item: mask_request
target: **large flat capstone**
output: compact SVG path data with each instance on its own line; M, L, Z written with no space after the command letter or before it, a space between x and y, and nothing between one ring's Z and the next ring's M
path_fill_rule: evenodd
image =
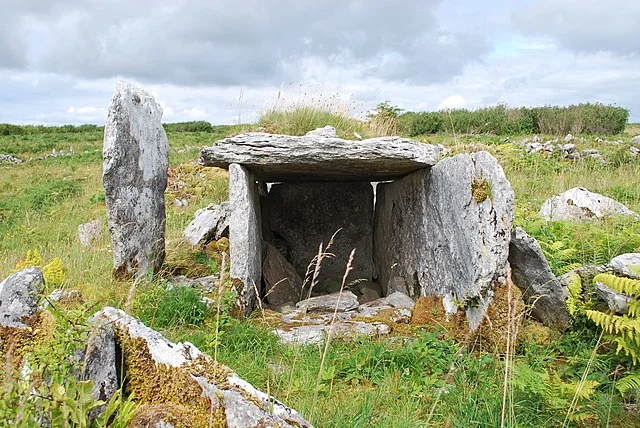
M252 132L238 135L218 141L214 146L205 148L200 152L200 161L201 165L227 168L234 163L241 164L254 174L258 181L306 181L319 179L337 181L381 181L395 179L417 170L434 165L439 157L437 147L401 137L385 137L354 141L310 133L304 136L294 136Z
M165 252L165 205L164 194L167 184L168 154L168 141L161 123L162 109L150 94L125 82L119 82L112 98L104 131L103 160L103 179L106 201L108 226L112 239L114 266L114 275L124 275L135 273L139 275L158 270L163 263Z

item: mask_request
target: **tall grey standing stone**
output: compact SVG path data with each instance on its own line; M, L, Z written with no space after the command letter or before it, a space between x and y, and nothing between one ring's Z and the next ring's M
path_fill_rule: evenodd
M531 305L531 315L545 325L562 331L568 328L570 323L570 316L564 300L566 293L561 282L556 277L551 270L538 242L521 228L516 228L512 233L510 247L509 260L512 270L512 279L521 291L525 302Z
M35 315L38 309L38 301L44 285L44 280L42 272L37 267L29 267L19 271L8 277L0 283L0 326L7 327L27 328L26 322Z
M104 132L103 161L103 181L105 189L108 225L112 240L114 263L114 275L119 276L135 273L140 276L160 268L163 262L165 253L165 205L164 194L167 184L168 154L168 141L161 123L162 109L148 93L125 82L119 82L110 104Z
M238 164L230 164L229 169L229 200L230 208L229 231L231 266L230 273L232 280L239 280L241 284L239 288L240 299L245 315L249 315L255 306L256 294L255 290L260 288L262 269L262 234L259 189L254 177L246 168Z
M394 275L405 278L411 298L423 295L435 295L454 300L465 307L471 330L478 327L492 298L492 288L495 282L503 281L506 274L510 235L514 211L514 193L497 160L486 152L458 155L441 161L429 170L418 171L395 182L378 185L375 237L375 258L381 284L387 284Z
M303 279L309 265L318 253L319 245L327 246L335 233L333 243L329 251L336 256L323 258L318 278L319 288L325 283L341 283L351 251L355 248L355 255L347 282L356 279L371 280L373 275L373 188L369 182L306 182L302 183L282 183L271 186L267 199L270 232L282 238L290 254L292 264Z

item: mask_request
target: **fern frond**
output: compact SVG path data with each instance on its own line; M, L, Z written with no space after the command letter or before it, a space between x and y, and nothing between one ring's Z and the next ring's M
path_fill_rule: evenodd
M562 266L558 271L560 275L562 275L566 273L574 270L582 266L582 264L577 262L575 262Z
M628 302L628 307L627 314L632 317L637 317L640 312L640 300L637 300L633 299Z
M616 354L622 352L628 357L632 359L632 364L635 365L638 363L640 355L640 347L632 340L628 340L622 336L612 336L607 338L611 343L616 344Z
M602 273L594 276L594 282L599 282L619 292L627 295L633 297L640 297L640 280L620 277L610 274Z
M636 390L640 389L640 373L636 373L634 372L622 378L616 382L616 387L620 393L624 395L627 391L632 390Z
M569 293L570 293L566 303L568 310L571 316L575 316L575 314L578 310L580 303L581 303L582 285L580 276L574 273L570 275L570 279L568 285Z

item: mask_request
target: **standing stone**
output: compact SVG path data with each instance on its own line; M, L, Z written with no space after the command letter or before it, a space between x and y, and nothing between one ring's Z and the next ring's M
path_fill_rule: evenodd
M373 188L369 182L309 182L307 183L288 183L276 184L271 187L267 199L271 232L282 238L288 250L295 269L303 279L313 258L317 255L320 243L326 247L332 236L336 234L329 252L336 256L323 259L318 280L318 284L341 283L351 251L355 248L355 256L347 282L356 279L372 280L373 271Z
M238 164L230 164L229 169L229 196L230 210L229 231L231 266L230 274L232 280L239 281L236 286L245 315L249 315L253 309L256 299L256 289L260 289L262 268L262 234L259 189L254 177L246 168Z
M266 298L270 305L280 305L289 302L296 303L301 300L303 294L301 277L276 247L269 243L266 243L265 256L263 266L263 277L266 285L265 294Z
M104 131L103 162L103 181L105 189L108 225L112 240L114 263L114 275L119 276L135 273L140 276L160 268L164 260L165 220L165 205L164 194L167 184L168 154L168 141L161 123L162 109L148 93L125 82L119 82L112 98Z
M492 298L492 286L499 281L503 281L506 274L510 235L514 211L514 193L497 160L485 151L446 158L428 170L418 171L395 182L378 185L375 238L375 258L381 284L388 284L393 275L405 278L411 297L436 295L455 300L461 306L465 307L471 330L478 327Z
M512 270L512 279L521 291L524 299L532 307L531 312L532 316L545 325L560 330L568 329L570 322L570 317L565 302L565 292L562 284L552 272L538 242L521 228L516 228L512 233L510 247L509 260Z
M39 297L44 285L44 279L41 271L35 267L30 267L21 270L10 276L0 283L0 327L5 327L28 328L27 322L37 313Z
M224 202L220 205L212 204L204 208L196 211L194 218L184 231L183 235L193 247L201 247L214 240L217 240L228 235L230 207L228 202Z

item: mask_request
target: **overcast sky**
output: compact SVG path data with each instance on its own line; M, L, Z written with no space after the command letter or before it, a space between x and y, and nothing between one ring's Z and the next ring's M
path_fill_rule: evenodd
M432 0L0 0L0 122L54 124L104 123L111 94L118 79L130 81L152 92L164 108L164 122L206 120L218 125L250 121L267 108L301 102L327 104L357 115L386 100L407 110L431 110L450 107L474 108L499 103L520 106L590 102L612 103L631 109L631 121L640 122L640 0Z

